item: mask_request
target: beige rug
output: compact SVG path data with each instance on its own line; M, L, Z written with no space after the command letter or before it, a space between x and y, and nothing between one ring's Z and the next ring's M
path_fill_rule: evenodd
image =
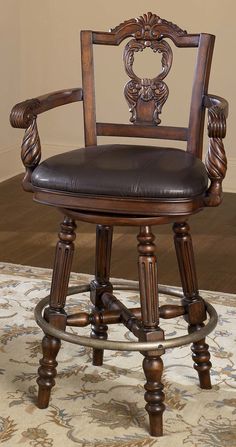
M236 369L235 365L236 317L236 295L202 291L202 295L215 305L219 315L219 323L216 329L208 338L212 357L212 390L200 390L196 373L193 369L189 346L167 351L163 357L165 368L164 379L166 398L166 409L164 418L165 436L156 440L147 434L147 416L144 406L143 390L144 378L141 366L142 356L135 353L106 351L104 366L99 368L91 365L91 353L89 348L85 348L63 342L63 346L58 357L59 362L57 382L53 390L51 404L47 410L38 410L34 403L37 391L35 382L40 352L41 331L34 322L33 309L38 300L49 292L51 270L6 264L0 264L0 315L1 323L0 346L0 442L5 446L60 447L64 446L83 447L149 447L154 446L167 447L236 447ZM164 321L162 325L169 337L183 334L186 325L180 317L178 320ZM88 309L89 301L85 293L68 299L70 308ZM128 331L121 325L111 326L109 333L112 338L130 338ZM138 303L138 296L130 291L116 293L132 307ZM89 281L89 275L72 274L71 286ZM162 302L177 302L174 298L162 297ZM81 332L89 334L89 327Z

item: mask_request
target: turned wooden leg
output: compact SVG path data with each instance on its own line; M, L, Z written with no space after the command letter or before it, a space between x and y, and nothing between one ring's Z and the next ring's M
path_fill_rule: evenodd
M66 314L64 309L68 286L74 249L73 241L75 240L75 235L74 231L76 227L75 223L69 218L66 217L61 225L61 230L59 234L59 240L56 249L53 273L50 296L50 304L45 313L45 319L51 324L58 329L64 330L66 326ZM49 403L51 389L55 384L56 368L57 366L56 357L59 351L61 344L60 340L54 337L45 334L42 343L43 357L40 361L40 366L38 370L39 378L38 376L37 382L39 386L38 399L38 408L46 408Z
M94 311L103 311L103 305L101 301L101 295L105 292L112 292L112 286L109 281L110 271L110 267L112 243L113 227L101 225L97 225L96 230L96 248L95 271L95 279L91 283L91 293L90 298L94 306ZM107 338L107 334L108 326L100 324L101 325L92 325L91 329L91 337L106 340ZM100 366L103 364L103 349L93 349L93 365Z
M212 365L210 361L209 345L205 342L205 338L192 344L191 348L192 354L192 358L194 362L194 367L197 372L199 376L200 386L203 389L212 389L211 382L210 373L210 369ZM189 333L196 330L199 330L204 324L195 325L189 326Z
M149 226L141 226L139 235L137 236L139 242L138 246L139 256L138 264L139 272L139 281L141 305L142 323L142 333L139 340L146 341L160 341L164 339L164 335L159 326L159 310L157 272L157 264L156 257L154 253L155 250L154 237ZM147 403L145 407L149 415L150 427L150 434L153 436L162 436L163 432L163 413L165 408L164 401L163 385L161 382L161 378L163 370L163 363L160 355L164 354L164 349L162 352L158 351L149 351L142 353L144 356L143 367L147 382L144 387L146 391L144 396Z
M149 415L150 427L150 434L157 437L163 435L163 420L162 415L165 409L164 401L163 384L161 383L161 379L163 371L163 362L160 356L158 357L152 357L146 356L143 361L143 368L147 381L144 387L146 391L144 397L147 403L145 407Z
M174 239L179 268L183 290L184 296L183 304L189 309L186 318L189 324L189 333L200 329L204 324L203 322L206 318L206 313L204 301L202 299L199 295L193 249L191 236L189 230L189 225L186 222L182 223L176 223L172 226L175 234ZM200 387L204 389L211 389L210 371L211 365L210 359L209 346L205 343L205 339L204 339L192 344L191 348L193 355L194 367L197 371L199 376Z

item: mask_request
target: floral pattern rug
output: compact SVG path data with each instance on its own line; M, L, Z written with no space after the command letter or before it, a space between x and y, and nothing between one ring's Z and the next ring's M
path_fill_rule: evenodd
M208 338L213 366L212 371L213 390L201 390L198 385L197 372L193 369L189 346L168 350L163 357L165 368L163 378L166 397L166 410L164 414L164 437L155 439L148 434L148 417L144 408L142 358L140 353L105 351L105 361L103 367L94 367L91 363L91 349L63 342L58 358L58 374L49 408L41 411L34 405L37 393L36 374L40 357L42 333L34 321L33 310L38 300L48 294L50 286L51 271L46 269L0 263L0 318L1 322L0 343L0 443L5 446L58 447L154 447L181 447L236 447L236 355L235 351L236 331L236 295L214 292L202 291L202 296L215 306L219 316L218 326ZM182 318L161 321L168 337L186 334L186 324ZM74 311L90 309L88 295L84 293L68 298L67 310ZM109 329L109 337L116 339L131 339L131 335L123 325L111 325ZM136 292L115 292L117 296L131 307L138 305L139 299ZM89 282L90 275L72 273L71 278L71 286ZM160 296L162 303L176 303L177 298ZM89 328L84 328L80 333L89 335ZM78 328L71 328L72 332L76 333Z

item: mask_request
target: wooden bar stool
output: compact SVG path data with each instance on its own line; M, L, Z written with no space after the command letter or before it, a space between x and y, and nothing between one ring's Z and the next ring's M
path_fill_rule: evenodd
M38 408L45 408L49 405L50 392L55 383L57 361L56 357L61 345L61 339L93 348L93 365L102 365L104 349L139 351L144 355L143 366L146 379L145 390L146 409L150 419L150 434L157 437L163 434L162 414L165 408L163 387L161 380L163 369L162 356L167 348L192 343L194 367L198 371L201 388L211 389L210 372L211 362L205 336L215 328L217 317L214 308L203 300L199 294L188 218L205 207L219 205L222 198L221 184L226 172L226 158L222 141L226 132L227 103L224 99L208 94L208 83L215 36L208 34L189 34L173 24L150 12L138 18L126 21L108 32L81 31L82 73L83 87L60 91L22 102L14 107L11 114L12 126L26 129L22 145L22 159L26 172L23 182L24 190L33 192L34 201L57 207L64 216L57 243L50 297L44 298L37 306L35 312L37 322L45 333L42 344L44 356L40 362L38 382L39 387ZM123 57L125 70L129 79L125 86L124 93L131 115L130 124L104 123L96 122L94 81L93 45L119 45L126 39ZM39 114L55 107L83 100L84 117L85 147L49 158L40 163L41 151L36 119ZM112 233L114 225L134 225L140 227L138 235L138 261L139 283L132 287L140 291L140 308L130 309L115 296L115 289L110 280L110 264L112 245ZM170 91L164 81L172 66L172 45L182 48L196 48L197 56L188 127L161 126L160 114ZM74 249L76 220L97 223L95 277L92 283L68 290L68 286ZM173 222L174 240L183 292L170 287L158 287L157 266L154 239L150 226ZM135 137L186 141L186 151L171 147L124 144L97 145L97 136ZM134 54L148 49L160 54L162 69L153 79L141 78L133 71ZM90 314L82 312L68 316L65 310L66 297L72 293L90 291L93 310ZM160 318L171 318L182 315L188 324L188 334L168 340L159 324ZM116 341L107 339L107 325L122 322L137 338L137 342ZM201 161L205 111L208 108L208 134L210 139L205 164ZM159 291L180 297L181 305L160 305L158 295ZM92 324L91 338L66 332L66 326L86 326ZM132 285L121 283L118 288L129 289ZM205 323L208 312L209 320Z

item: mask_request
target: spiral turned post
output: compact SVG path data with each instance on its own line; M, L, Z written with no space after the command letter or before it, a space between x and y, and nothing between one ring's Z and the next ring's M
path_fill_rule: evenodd
M21 148L21 156L22 162L25 167L26 171L24 178L22 182L24 190L28 191L32 191L31 176L33 171L40 161L41 157L41 147L39 135L37 125L37 109L41 103L36 98L31 100L27 100L14 106L11 112L10 119L11 125L16 128L21 128L26 129L25 132Z
M205 161L206 170L211 181L210 187L209 187L205 201L207 206L217 206L221 203L222 199L222 182L225 176L227 168L227 160L222 139L226 136L226 118L223 110L218 106L212 106L208 111L208 134L210 138L209 142L209 146Z

